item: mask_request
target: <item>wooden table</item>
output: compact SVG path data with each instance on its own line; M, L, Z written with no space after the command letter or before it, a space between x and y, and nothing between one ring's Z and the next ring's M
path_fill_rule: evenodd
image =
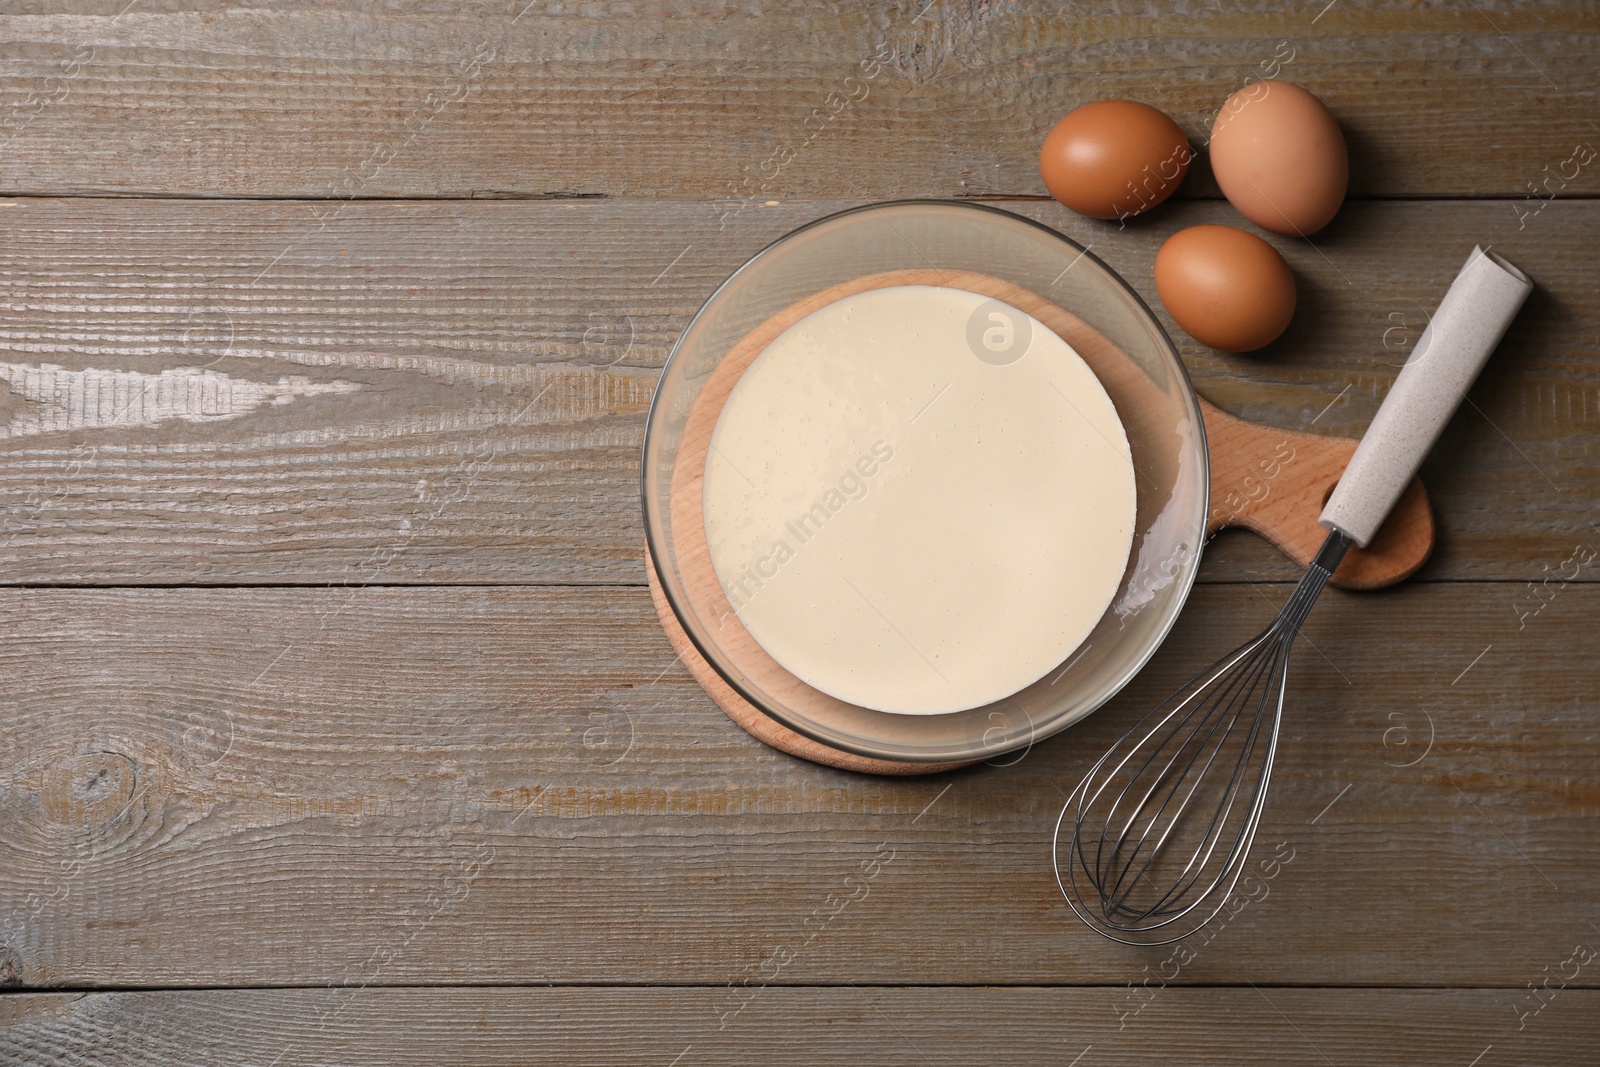
M1579 2L1342 0L1286 5L909 0L896 4L595 3L23 0L0 19L0 503L0 659L7 675L0 754L0 1050L2 1064L1059 1063L1594 1063L1600 1035L1600 558L1600 107L1600 10ZM1257 357L1221 356L1174 332L1200 391L1234 413L1296 429L1359 436L1471 245L1488 242L1538 280L1536 292L1424 471L1441 530L1433 561L1402 589L1324 597L1300 654L1261 855L1287 857L1208 939L1148 952L1106 944L1069 916L1048 862L1061 793L1161 690L1270 617L1296 572L1249 534L1219 537L1177 632L1122 698L1013 765L898 781L835 772L769 751L729 723L673 659L644 589L637 467L645 409L670 344L709 290L762 245L803 222L863 201L929 195L997 202L1089 244L1154 304L1153 253L1167 234L1196 222L1242 223L1201 166L1175 203L1125 229L1076 217L1043 195L1035 152L1050 123L1081 101L1130 95L1170 111L1198 143L1227 93L1274 72L1318 92L1342 121L1352 149L1352 201L1315 242L1275 240L1298 274L1302 307L1288 336Z

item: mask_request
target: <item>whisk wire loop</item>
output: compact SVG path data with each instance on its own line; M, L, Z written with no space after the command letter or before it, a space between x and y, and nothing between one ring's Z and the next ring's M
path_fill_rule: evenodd
M1298 631L1351 542L1334 531L1270 627L1194 677L1149 712L1092 767L1069 798L1057 823L1055 864L1058 880L1072 909L1094 929L1112 939L1137 944L1165 944L1190 934L1220 912L1243 873L1264 809L1280 730L1290 652ZM1062 874L1062 833L1071 817L1071 833Z

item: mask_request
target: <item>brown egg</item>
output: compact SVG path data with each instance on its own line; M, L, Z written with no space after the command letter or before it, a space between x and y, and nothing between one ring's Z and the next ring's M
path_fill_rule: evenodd
M1274 247L1253 234L1228 226L1202 225L1181 230L1165 241L1155 261L1155 281L1163 304L1176 322L1197 340L1212 347L1233 353L1258 349L1279 337L1292 319L1297 297L1292 271Z
M1314 94L1286 82L1264 81L1235 92L1223 106L1213 124L1209 150L1213 173L1226 198L1248 219L1267 230L1287 236L1305 236L1320 230L1331 221L1345 198L1349 172L1347 148L1336 119Z
M1145 104L1124 100L1105 100L1081 106L1061 119L1045 138L1040 157L1040 173L1051 195L1073 210L1096 218L1117 219L1132 217L1164 201L1184 179L1192 154L1183 132L1166 114Z

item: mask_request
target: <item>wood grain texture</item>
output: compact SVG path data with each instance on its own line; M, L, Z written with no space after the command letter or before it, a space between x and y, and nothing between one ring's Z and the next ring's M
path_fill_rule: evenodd
M0 207L8 239L0 249L0 525L0 575L6 583L640 582L637 468L645 409L667 351L704 296L746 258L792 227L847 205L839 201L759 206L723 226L713 205L657 202L269 204L109 200L11 200ZM1600 393L1600 202L1552 202L1523 229L1506 203L1352 203L1318 243L1276 241L1299 277L1302 310L1285 338L1255 357L1204 350L1168 324L1202 393L1232 414L1290 429L1358 437L1472 243L1492 243L1540 285L1423 472L1437 516L1440 543L1422 578L1545 579L1593 528ZM1047 204L1007 204L1088 244L1153 302L1152 263L1161 239L1187 224L1234 221L1226 204L1186 202L1124 231ZM1288 578L1296 568L1251 535L1225 534L1207 549L1203 581Z
M1045 131L1066 111L1093 98L1134 97L1170 112L1198 145L1223 100L1250 81L1277 74L1319 93L1341 121L1353 149L1352 192L1359 196L1595 196L1600 186L1593 166L1568 180L1558 175L1579 144L1597 144L1595 52L1600 16L1591 5L1552 0L1421 6L1397 0L1345 1L1320 14L1317 5L1201 6L1169 0L1103 7L945 0L839 5L810 0L778 9L744 0L613 0L576 7L511 0L405 5L295 2L247 8L215 0L187 4L96 0L71 6L18 4L0 25L0 191L20 195L100 194L281 197L617 196L741 200L745 198L1044 195L1035 160ZM1202 166L1180 195L1217 195Z
M458 983L729 983L787 952L777 983L1135 983L1164 958L1106 943L1071 917L1050 872L1049 844L1063 794L1110 742L1168 689L1275 614L1286 584L1201 587L1155 661L1111 706L1007 763L915 781L865 778L779 755L732 725L675 661L643 588L516 588L10 591L0 598L0 662L10 680L0 752L0 974L23 987ZM1593 660L1600 587L1573 583L1528 617L1507 584L1415 583L1375 594L1325 593L1299 647L1258 863L1280 845L1293 855L1195 949L1180 983L1522 986L1590 940L1600 859L1600 756Z
M407 0L14 0L0 14L0 198L0 283L0 949L0 1064L625 1063L1448 1063L1589 1063L1600 1038L1595 964L1566 968L1600 941L1600 742L1595 668L1600 480L1599 7L1559 0L1059 4L1038 0L759 4L749 0ZM668 349L705 296L748 256L793 227L854 203L907 196L994 198L1089 245L1152 303L1155 249L1183 225L1238 222L1201 158L1175 202L1125 228L1078 218L1042 196L1036 149L1056 118L1088 99L1131 96L1170 111L1199 147L1217 105L1250 79L1277 74L1324 97L1350 140L1353 200L1315 243L1273 240L1297 273L1300 311L1285 338L1252 357L1209 352L1166 323L1204 396L1238 417L1300 431L1358 437L1472 244L1490 245L1533 275L1538 288L1423 472L1438 521L1438 547L1417 580L1374 594L1325 593L1298 647L1273 792L1248 888L1200 941L1152 953L1104 943L1069 915L1047 862L1061 793L1154 699L1273 615L1297 569L1255 535L1225 532L1207 547L1199 587L1165 648L1118 701L1019 757L923 780L872 779L774 753L727 721L676 660L641 585L638 462L645 411ZM32 589L64 584L333 587Z
M1285 989L1168 989L1124 1029L1117 1029L1128 990L1020 988L764 988L723 1028L729 989L400 989L377 986L346 989L23 995L0 1003L0 1054L41 1067L107 1061L130 1067L188 1067L222 1063L302 1065L383 1063L399 1067L446 1062L492 1067L550 1064L632 1065L769 1064L773 1065L982 1063L995 1065L1110 1064L1234 1065L1251 1062L1318 1067L1337 1062L1408 1067L1419 1062L1504 1067L1513 1063L1587 1063L1600 1034L1600 992L1565 989L1521 1032L1507 990Z
M1212 535L1228 527L1242 527L1260 534L1298 565L1309 566L1329 534L1318 520L1327 501L1360 443L1352 439L1302 433L1243 421L1202 400L1211 480L1211 506L1206 530ZM1434 545L1434 523L1426 492L1420 481L1413 478L1369 545L1350 548L1330 580L1334 586L1349 589L1379 589L1410 577L1425 563Z

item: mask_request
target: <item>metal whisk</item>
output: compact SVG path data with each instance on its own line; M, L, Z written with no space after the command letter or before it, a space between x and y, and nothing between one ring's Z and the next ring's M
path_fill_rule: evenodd
M1142 944L1161 944L1187 935L1219 912L1243 871L1264 808L1280 726L1290 652L1301 624L1352 542L1336 530L1329 537L1273 623L1262 633L1198 675L1142 719L1094 765L1063 808L1062 823L1071 816L1073 829L1066 866L1067 901L1084 921L1111 938ZM1160 933L1179 923L1171 936Z
M1290 653L1301 624L1350 547L1369 544L1533 287L1525 275L1495 254L1476 247L1398 377L1320 517L1330 534L1272 625L1186 684L1136 724L1091 769L1070 796L1056 827L1054 862L1059 883L1072 909L1099 934L1131 944L1166 944L1191 934L1219 913L1242 875L1264 810L1282 718Z

